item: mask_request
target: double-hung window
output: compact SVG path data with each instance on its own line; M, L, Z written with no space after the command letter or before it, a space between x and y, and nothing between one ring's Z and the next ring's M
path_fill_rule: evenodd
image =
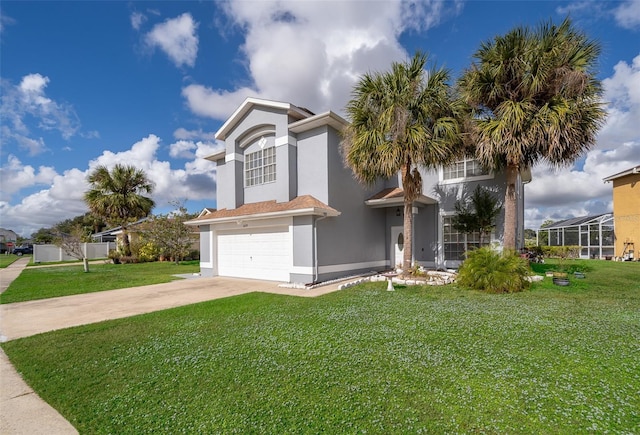
M481 166L477 160L473 159L468 159L455 162L450 166L443 168L443 180L450 180L466 178L485 176L489 175L489 172Z
M266 148L250 153L245 156L245 185L246 187L257 185L264 184L276 181L276 156L275 147Z

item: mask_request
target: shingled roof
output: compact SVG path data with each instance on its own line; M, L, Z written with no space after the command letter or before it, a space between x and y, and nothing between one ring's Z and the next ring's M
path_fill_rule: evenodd
M276 202L275 200L244 204L235 209L225 209L217 210L204 214L186 223L189 225L197 225L205 223L211 223L220 222L242 218L249 218L254 219L271 217L301 215L337 216L341 213L310 195L299 196L288 202Z

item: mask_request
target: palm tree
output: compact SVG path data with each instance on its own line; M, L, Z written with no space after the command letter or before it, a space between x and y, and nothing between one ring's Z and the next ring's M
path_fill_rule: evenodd
M84 193L84 199L92 213L105 219L109 224L122 226L125 255L130 255L130 243L127 230L128 224L149 215L155 204L152 199L142 194L151 194L153 190L153 185L148 179L144 171L137 169L133 166L116 164L110 172L106 166L98 166L89 175L87 179L91 185L91 189Z
M417 52L412 59L404 63L393 63L389 72L365 74L355 86L346 109L351 124L345 129L341 146L347 166L351 168L356 178L364 184L371 185L381 178L389 178L401 173L404 204L404 232L405 247L403 257L403 270L408 271L412 265L412 204L422 192L422 180L418 167L435 168L453 161L462 150L462 142L456 104L451 95L451 88L448 84L449 74L445 69L430 68L429 72L424 71L428 56Z
M519 172L528 169L537 162L545 162L555 166L569 166L580 156L594 146L597 132L606 117L601 100L602 87L596 76L595 68L600 49L598 44L573 27L570 20L566 19L560 25L544 24L534 31L528 28L520 27L483 44L474 55L475 61L464 73L459 82L461 93L465 101L472 107L477 147L476 156L481 163L489 168L506 171L504 247L510 249L516 248L516 199L515 186Z

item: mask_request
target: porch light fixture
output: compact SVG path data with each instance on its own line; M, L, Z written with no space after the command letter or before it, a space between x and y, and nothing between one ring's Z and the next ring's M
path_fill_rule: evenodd
M397 207L396 212L396 216L399 216L397 217L401 216L401 211L399 207Z

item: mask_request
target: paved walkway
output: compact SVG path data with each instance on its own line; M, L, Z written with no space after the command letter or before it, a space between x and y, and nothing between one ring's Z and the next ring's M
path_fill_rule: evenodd
M53 330L130 316L257 291L308 297L314 297L338 290L338 283L311 290L280 288L273 282L216 277L211 279L198 277L169 283L17 303L0 305L0 340L7 341ZM55 435L78 434L75 428L35 393L20 377L2 350L0 352L0 434L42 434ZM23 258L4 269L0 269L0 292L4 291L26 266L31 258Z

